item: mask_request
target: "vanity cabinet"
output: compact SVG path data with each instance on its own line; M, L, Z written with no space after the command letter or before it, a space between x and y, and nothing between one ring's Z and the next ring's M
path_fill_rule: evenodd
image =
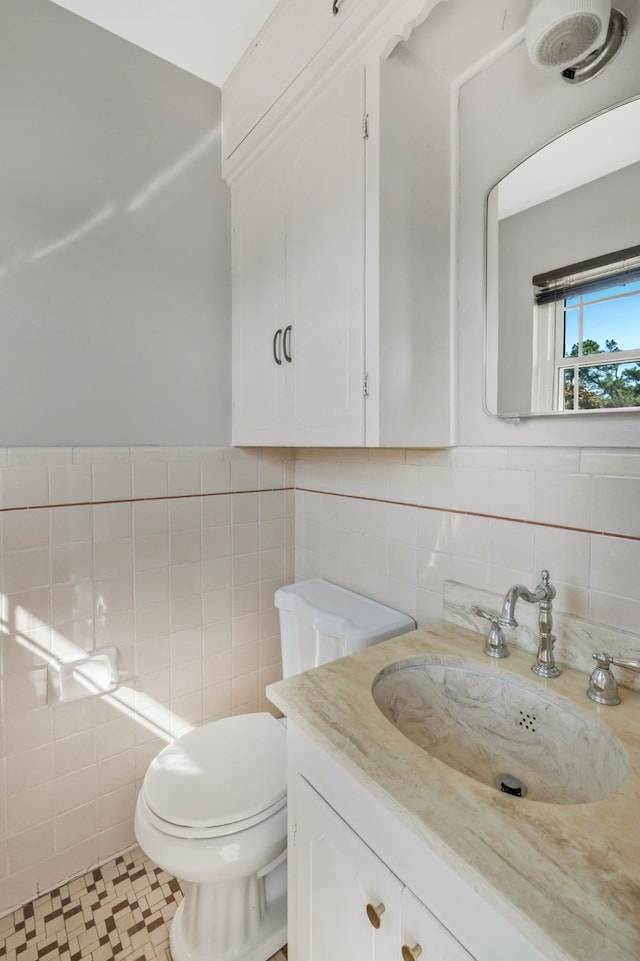
M233 372L233 444L262 446L447 446L453 442L451 399L452 328L450 322L450 91L447 83L397 40L435 5L433 0L343 1L338 12L352 25L333 62L326 59L341 33L338 29L234 148L235 140L226 145L225 173L232 195ZM223 111L233 131L234 102L240 111L239 82L232 77L223 91ZM269 82L259 42L251 75L256 89ZM271 50L279 23L283 45L289 28L282 17L268 24L268 46ZM370 15L358 35L351 28L367 9ZM276 9L292 14L301 4L292 0Z
M355 957L363 961L418 961L472 961L472 957L434 916L302 777L298 778L294 852L298 907L296 957L308 961L349 961Z
M503 899L483 893L473 866L461 861L432 834L407 822L401 806L397 807L387 792L381 800L333 742L315 738L305 718L302 725L288 712L288 961L382 961L412 961L411 952L422 961L568 961L570 957ZM363 745L358 724L336 736L339 743L355 750L376 751L376 744ZM287 687L294 678L272 686L267 695L283 710L287 711ZM380 928L372 926L366 905L379 909ZM474 830L472 823L459 825L461 831ZM424 801L426 810L431 805L428 789ZM387 772L384 757L380 759L381 768Z

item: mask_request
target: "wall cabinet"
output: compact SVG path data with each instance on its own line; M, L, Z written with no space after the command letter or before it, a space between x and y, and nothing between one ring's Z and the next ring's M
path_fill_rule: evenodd
M298 778L297 789L294 857L298 911L295 956L307 961L393 961L472 961L472 957L434 916L302 777Z
M385 4L344 0L339 12L351 11L351 24L367 10L377 13L335 62L320 72L314 57L245 138L226 174L232 190L233 256L233 443L241 445L312 446L447 446L453 442L451 395L452 325L450 321L450 93L448 84L397 41L414 17L434 6L433 0L394 0ZM269 25L269 45L279 22L284 51L289 28L283 19ZM258 55L252 76L256 88L267 75ZM290 0L277 10L298 11L299 0Z
M362 386L364 319L364 140L362 126L364 111L364 72L359 68L346 74L310 106L272 146L242 176L233 188L233 440L235 444L280 445L322 444L359 445L364 442L364 402Z

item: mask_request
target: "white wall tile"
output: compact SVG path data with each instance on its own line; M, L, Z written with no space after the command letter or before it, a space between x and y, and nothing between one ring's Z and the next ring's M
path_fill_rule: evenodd
M54 749L52 744L45 744L32 749L12 753L6 760L6 788L9 796L18 794L51 781L54 775Z
M120 504L101 504L93 507L94 540L103 542L132 537L132 506L129 502Z
M227 462L206 462L202 464L202 491L207 494L222 493L227 492L231 490L231 465Z
M489 513L494 516L522 519L532 519L535 515L535 472L504 470L490 470L488 482L489 486Z
M580 469L580 450L572 448L512 447L507 449L507 465L509 469L520 471L538 471L542 469L546 472L577 473Z
M19 551L49 546L49 510L35 510L13 511L0 515L2 526L2 548L3 552Z
M106 612L113 612L126 610L133 607L133 578L129 574L116 577L108 577L96 579L94 585L94 593L95 613L99 615Z
M98 796L102 797L135 781L135 751L130 749L102 761L97 767L97 782Z
M417 519L418 513L417 509L413 507L391 504L386 507L386 517L387 537L392 540L415 546L417 545Z
M47 703L47 670L45 666L3 678L2 686L4 710L6 715L38 710L45 707Z
M201 498L197 497L187 497L183 498L171 499L169 502L169 532L198 531L201 526Z
M450 542L452 555L462 558L478 560L488 563L489 518L463 514L456 514L451 519Z
M536 500L535 519L543 523L588 530L591 517L591 479L588 475L555 473L545 471L536 474Z
M173 462L168 465L169 470L168 472L169 494L173 496L181 496L199 494L201 493L201 470L199 461L192 462Z
M640 582L638 562L640 554L638 542L621 538L592 535L591 540L591 557L590 588L601 593L625 597L634 601L640 601Z
M85 768L56 779L54 783L54 814L62 814L79 805L88 803L97 797L97 770L95 765L91 765Z
M598 623L606 624L637 634L640 621L640 601L591 589L589 593L589 618Z
M57 508L48 512L50 520L51 541L52 545L80 542L92 543L93 533L93 508L89 506L74 506Z
M170 561L172 565L178 565L187 564L200 561L202 554L202 547L201 543L202 539L201 530L197 530L183 531L171 533L169 541L170 549Z
M640 449L583 449L580 454L580 471L585 473L614 476L629 476L640 477Z
M109 464L128 463L131 458L130 448L126 447L100 447L96 448L88 447L78 447L73 449L72 459L75 464Z
M490 564L521 571L529 572L534 569L534 553L535 531L532 526L520 523L512 523L492 518L489 522L489 538L487 548L487 558Z
M585 533L565 530L550 527L538 526L534 529L535 541L535 555L534 566L535 570L549 569L554 580L560 577L564 583L584 586L589 584L590 551L590 535Z
M203 497L202 502L202 522L204 528L228 526L231 522L231 498L228 494L221 496L215 496Z
M9 835L14 835L34 828L53 817L54 813L54 805L53 784L49 781L20 794L10 795L7 802L7 831Z
M127 463L97 463L92 466L92 492L94 501L104 501L130 499L132 495L132 486L131 465Z
M437 466L424 466L418 468L417 487L417 503L431 508L450 508L452 500L452 474L449 467Z
M136 572L152 569L168 567L169 561L169 537L167 533L135 536L133 543L133 564Z
M465 511L487 513L489 509L491 486L491 472L487 469L479 469L465 468L454 471L452 477L452 485L451 504L452 508L458 511Z
M170 593L172 604L185 598L190 598L201 595L202 591L202 568L200 564L186 564L179 566L173 566L170 570Z
M135 498L154 497L166 497L168 493L168 464L164 462L137 462L132 465L132 493Z
M151 501L153 502L134 503L133 508L133 529L136 537L165 534L169 531L168 506L167 501Z
M45 709L41 711L32 712L19 716L5 719L4 730L5 749L7 755L21 755L32 749L43 747L52 743L53 739L53 718L51 710Z
M31 550L5 554L3 559L4 588L7 594L12 594L31 590L35 588L42 587L49 583L50 578L49 565L50 556L48 548L37 548Z
M135 648L135 666L136 674L141 676L170 667L170 644L168 636L163 638L154 638L150 640L137 642Z
M55 843L57 851L66 851L83 841L96 836L97 832L97 803L94 801L81 805L55 818Z
M49 479L47 467L9 467L1 469L1 482L2 504L3 508L20 508L47 505L49 501Z
M232 529L232 551L234 555L250 553L256 552L260 548L259 536L260 528L257 523L245 523L238 525L234 525ZM277 544L274 546L282 546Z
M77 465L69 464L49 467L49 480L50 502L55 505L64 504L78 504L90 501L92 496L92 471L90 465Z
M132 812L135 808L137 797L136 784L127 784L121 788L103 797L98 801L97 816L98 830L102 832L123 822L131 822Z
M169 605L167 601L166 603L155 603L147 607L136 606L135 618L136 628L136 640L145 640L166 635L168 633L170 620L169 615Z
M619 533L640 538L640 478L632 477L605 477L597 475L592 477L592 495L590 527L594 530L610 533Z
M37 865L54 853L54 821L50 820L20 834L8 838L7 844L11 874L18 874L26 869Z
M51 551L51 583L55 584L90 578L93 573L93 561L91 543L87 541L54 546Z

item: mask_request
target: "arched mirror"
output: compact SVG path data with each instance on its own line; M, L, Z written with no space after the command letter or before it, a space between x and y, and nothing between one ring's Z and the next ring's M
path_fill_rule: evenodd
M640 102L637 98L590 119L545 146L504 177L488 194L486 216L486 405L488 412L507 419L543 414L592 415L602 410L640 413Z

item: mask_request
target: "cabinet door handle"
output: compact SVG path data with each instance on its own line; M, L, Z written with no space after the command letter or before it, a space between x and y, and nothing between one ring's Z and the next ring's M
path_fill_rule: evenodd
M282 365L281 351L282 329L278 329L274 335L272 347L274 360L277 365Z
M368 903L366 907L367 916L371 924L374 928L379 929L381 925L381 917L385 910L385 905L382 903L375 905Z
M412 948L405 944L402 947L402 952L401 952L403 961L416 961L423 954L421 944L415 944Z
M333 4L332 11L334 16L336 16L339 12L340 4L343 0L333 0Z
M288 363L292 363L291 345L292 325L288 325L284 330L282 345L284 358Z

